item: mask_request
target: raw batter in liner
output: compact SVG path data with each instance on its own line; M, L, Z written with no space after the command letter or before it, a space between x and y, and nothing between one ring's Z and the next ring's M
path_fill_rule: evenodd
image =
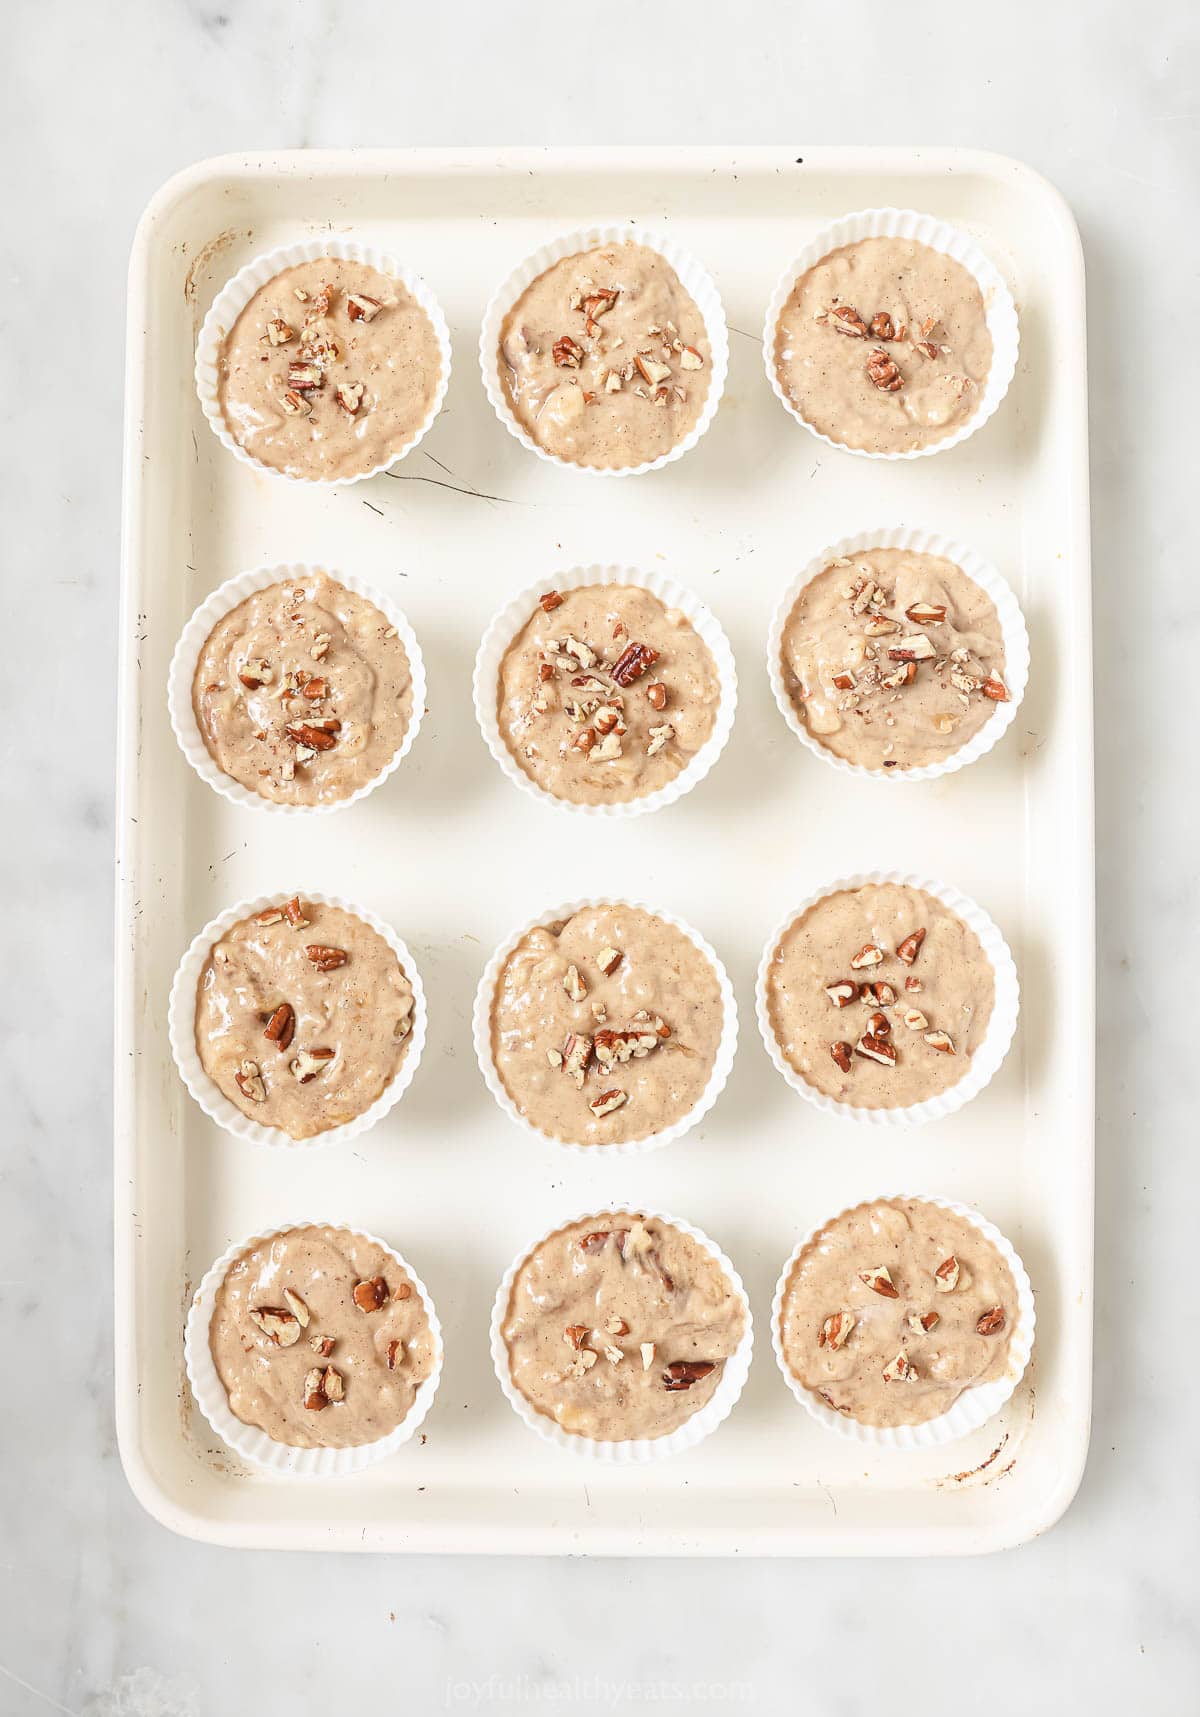
M413 1025L414 993L397 957L384 939L355 915L333 906L306 903L296 898L236 923L214 944L201 972L197 993L195 1039L201 1066L223 1093L247 1118L302 1140L348 1122L369 1108L393 1079L406 1054Z
M685 616L636 586L589 585L562 593L549 589L501 659L496 716L503 741L524 773L553 796L580 804L623 803L650 795L678 775L711 737L722 689L713 655Z
M399 1426L412 1408L418 1388L432 1373L437 1352L424 1304L413 1283L389 1252L340 1227L315 1226L289 1229L249 1249L233 1262L216 1294L209 1338L211 1355L235 1417L264 1431L272 1440L297 1447L346 1448L377 1441Z
M347 798L386 768L406 735L413 715L411 668L406 651L390 621L371 603L320 572L300 582L281 582L253 594L219 620L199 653L192 686L193 712L206 747L220 771L272 802L301 805L333 803Z
M860 240L830 253L797 280L777 323L774 355L780 386L805 421L841 445L870 452L898 453L932 445L959 428L978 410L993 357L983 296L975 278L961 263L929 246L906 238L883 237Z
M440 381L443 360L431 319L401 283L360 262L323 258L287 268L257 290L222 342L218 358L219 405L232 438L259 462L296 477L329 481L349 478L375 469L403 451L426 424Z
M953 562L933 555L880 547L831 563L802 589L783 629L781 654L784 685L810 735L837 756L862 767L906 770L941 761L961 748L992 717L998 702L1007 701L1001 626L992 599Z
M819 900L786 930L768 965L766 986L769 1020L786 1061L811 1087L836 1100L867 1109L911 1107L955 1085L966 1073L986 1034L995 996L993 969L972 929L934 897L922 891L890 883L834 893Z
M1005 1375L1018 1308L1016 1287L1006 1261L973 1224L954 1213L922 1200L901 1199L861 1205L825 1226L799 1256L785 1290L781 1312L781 1344L786 1362L797 1379L831 1406L866 1425L893 1426L924 1423L947 1412L964 1390Z
M724 1361L736 1351L745 1329L745 1305L709 1251L686 1234L651 1217L625 1212L601 1214L561 1230L540 1243L517 1271L502 1331L514 1385L536 1410L573 1434L606 1442L667 1436L709 1401L720 1384Z
M647 912L621 905L587 906L560 925L530 930L503 963L490 1012L492 1055L499 1079L521 1115L539 1130L563 1142L609 1145L661 1133L692 1110L709 1084L724 1023L719 981L711 964L684 933Z
M660 458L688 436L700 418L711 377L711 351L702 314L664 257L646 246L619 242L561 259L530 283L505 317L500 332L500 378L512 412L537 445L569 462L605 469L624 469Z

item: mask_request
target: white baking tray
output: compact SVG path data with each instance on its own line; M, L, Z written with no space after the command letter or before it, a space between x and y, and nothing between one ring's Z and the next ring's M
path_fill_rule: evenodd
M131 265L125 479L116 994L116 1409L125 1470L143 1505L177 1532L236 1546L578 1553L964 1553L1018 1543L1049 1527L1074 1495L1086 1455L1090 1402L1093 1170L1093 815L1084 291L1078 232L1058 193L1018 162L969 152L800 149L298 153L208 161L168 183L141 220ZM637 1159L590 1163L533 1143L496 1110L472 1060L470 1001L495 941L549 901L608 892L653 900L697 925L728 963L743 1020L753 1022L753 974L768 929L826 877L889 866L939 875L981 901L1010 939L1022 978L1024 1012L1013 1051L992 1086L957 1116L909 1134L819 1116L779 1079L750 1028L718 1105L686 1141ZM591 1200L667 1206L709 1231L742 1271L764 1334L743 1399L717 1435L680 1460L632 1470L577 1463L530 1437L499 1394L488 1358L488 1313L496 1282L519 1245ZM867 1449L822 1432L792 1402L765 1340L774 1279L797 1236L828 1214L897 1184L976 1205L1012 1238L1037 1289L1038 1341L1030 1374L1003 1414L961 1444L913 1455ZM217 1130L183 1091L168 1054L166 1008L173 966L193 932L230 901L287 886L353 895L390 921L410 945L427 984L430 1038L418 1079L381 1126L343 1151L259 1152ZM214 1255L297 1209L370 1228L401 1248L430 1285L444 1328L447 1366L423 1439L357 1477L327 1484L280 1480L244 1469L197 1417L183 1380L182 1323L189 1295ZM489 615L512 590L593 560L655 567L692 585L721 618L738 658L741 703L727 754L695 792L657 816L581 824L512 790L486 751L471 714L471 660ZM1032 635L1030 691L1003 744L969 770L929 785L851 781L801 750L772 703L763 648L779 591L820 546L863 527L916 523L977 545L1018 590ZM415 750L381 791L342 815L295 821L232 808L199 782L175 746L164 707L168 657L192 606L237 569L295 559L348 569L393 592L417 630L428 666L430 712ZM971 232L1008 276L1022 317L1021 364L1004 407L974 438L945 456L886 465L831 451L788 419L764 382L757 334L776 273L818 227L845 211L880 203L927 209ZM320 231L365 235L421 271L445 306L456 350L446 412L397 475L327 493L253 474L224 453L202 418L190 380L195 330L221 283L257 250ZM728 392L699 448L658 474L600 485L530 457L496 421L481 388L474 348L487 295L520 257L561 229L629 219L672 229L715 274L733 331Z

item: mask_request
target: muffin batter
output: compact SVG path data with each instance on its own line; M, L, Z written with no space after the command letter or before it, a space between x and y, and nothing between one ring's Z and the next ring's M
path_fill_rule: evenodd
M640 799L663 787L686 767L712 734L721 692L717 668L710 650L681 611L669 609L652 593L634 586L588 585L564 593L548 590L506 651L500 664L497 715L502 740L523 772L549 793L579 805Z
M978 732L1007 698L1001 625L993 601L954 562L928 554L880 547L828 565L801 590L782 632L781 662L784 685L810 735L837 756L864 768L905 770L944 761Z
M621 905L587 906L561 924L529 931L503 963L490 1010L492 1056L500 1080L521 1115L536 1129L562 1142L612 1144L656 1135L686 1116L707 1089L725 1022L717 972L686 934L647 912Z
M413 1024L414 991L391 947L361 919L339 908L293 900L236 923L213 945L198 982L195 1029L196 1049L205 1072L245 1117L303 1140L350 1121L370 1107L394 1077L407 1051Z
M320 481L344 480L379 468L404 450L426 424L441 380L442 358L435 330L424 310L401 283L363 263L327 257L289 267L257 290L222 341L218 358L219 404L231 437L255 459L290 476Z
M798 279L778 319L774 353L780 387L797 411L814 428L842 446L877 453L901 453L933 445L960 427L978 410L993 357L983 295L973 275L955 259L912 239L880 237L861 240L833 251Z
M902 1199L861 1205L826 1225L804 1249L794 1267L782 1299L780 1334L784 1357L794 1377L832 1407L866 1425L893 1426L924 1423L947 1412L964 1390L1005 1375L1018 1308L1017 1292L1009 1267L994 1245L973 1224L954 1213L922 1200Z
M595 468L620 469L659 459L690 434L701 416L711 377L711 350L701 312L663 256L641 244L616 243L561 259L530 283L505 317L500 332L499 372L506 399L516 419L539 446L563 460Z
M347 1230L323 1226L292 1228L249 1249L233 1262L216 1295L209 1337L212 1358L235 1418L262 1430L275 1441L297 1447L347 1448L377 1441L399 1426L412 1408L418 1388L432 1374L437 1351L425 1307L415 1285L388 1251Z
M942 903L924 891L889 883L827 894L789 927L770 959L766 983L769 1019L785 1060L812 1088L836 1100L866 1109L911 1107L951 1087L965 1075L986 1034L995 994L993 970L974 931Z
M392 624L374 605L320 572L299 583L283 582L254 593L218 621L199 653L192 686L193 712L204 743L218 768L244 787L273 802L300 805L326 804L344 800L382 772L402 743L413 715L412 676L407 654Z
M658 1438L669 1434L708 1402L720 1385L724 1361L736 1351L745 1329L745 1305L709 1251L685 1233L653 1218L625 1212L601 1214L559 1231L540 1243L517 1271L502 1331L514 1385L536 1410L573 1434L603 1441Z

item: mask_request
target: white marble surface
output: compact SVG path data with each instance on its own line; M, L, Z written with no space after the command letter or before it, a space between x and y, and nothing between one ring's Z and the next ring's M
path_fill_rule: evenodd
M22 832L4 843L5 900L15 902L0 1000L5 1253L0 1278L5 1386L0 1414L0 1712L196 1717L218 1712L437 1711L470 1683L475 1706L556 1708L611 1709L664 1697L659 1682L709 1683L708 1704L817 1713L1193 1709L1200 1656L1195 1614L1197 1494L1189 1193L1196 1185L1193 1010L1198 826L1190 687L1200 607L1193 567L1197 138L1198 13L1184 0L1149 10L1110 0L1083 7L856 4L853 8L708 1L566 10L520 1L417 9L365 0L129 0L119 8L51 0L9 14L2 126L9 187L3 236L4 458L0 465L7 625L2 797ZM1047 1539L999 1558L965 1563L521 1563L232 1554L177 1540L142 1514L123 1481L112 1435L109 1284L111 794L125 261L137 213L162 179L191 160L237 147L364 143L775 142L947 142L1022 155L1060 185L1081 221L1089 273L1097 637L1100 1013L1097 1385L1091 1461L1077 1503Z

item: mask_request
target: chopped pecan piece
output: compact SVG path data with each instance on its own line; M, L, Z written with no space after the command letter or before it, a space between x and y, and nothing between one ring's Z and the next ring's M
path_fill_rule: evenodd
M897 643L888 647L887 654L889 659L897 662L914 663L933 659L937 653L931 641L923 633L915 633L904 638Z
M627 1100L627 1094L619 1089L613 1088L599 1094L589 1102L589 1107L594 1115L599 1118L611 1113L621 1107Z
M863 983L859 988L859 998L866 1004L884 1008L894 1006L897 997L892 986L886 982L877 980Z
M867 1018L866 1029L869 1034L877 1038L882 1038L888 1036L891 1030L891 1024L885 1014L879 1011L875 1011Z
M322 972L329 972L347 964L348 956L345 951L332 946L320 944L306 945L305 953L310 962Z
M936 1268L934 1274L937 1291L942 1292L952 1292L958 1285L961 1273L961 1266L956 1256L952 1254L940 1263Z
M866 338L868 330L867 325L856 309L848 305L839 305L831 308L829 312L830 323L835 331L856 338Z
M587 996L587 987L576 966L572 963L568 967L563 979L563 986L570 999L576 1003L582 1002Z
M944 605L937 605L925 602L918 602L911 605L905 610L906 616L912 623L918 625L939 624L945 621L947 611Z
M289 389L302 393L320 388L323 384L323 373L319 365L311 362L294 361L289 364L288 377Z
M850 981L838 981L833 984L825 987L825 992L831 1003L839 1009L847 1006L857 999L858 993L858 986Z
M873 317L870 324L870 332L873 337L882 341L893 341L896 337L896 332L893 320L887 312L877 312Z
M685 370L694 371L702 369L704 365L704 358L697 349L689 345L685 345L680 349L679 360L681 369Z
M856 1054L889 1068L895 1067L897 1060L897 1052L895 1046L886 1039L867 1032L855 1046Z
M924 1041L932 1048L942 1053L952 1055L956 1054L953 1042L949 1035L944 1030L934 1030L924 1033Z
M403 1341L399 1338L393 1338L387 1343L386 1356L387 1369L395 1371L402 1364L404 1357L404 1350Z
M542 594L539 598L539 604L547 614L554 611L557 607L562 605L564 599L560 593L555 590L551 590Z
M597 966L604 976L609 976L614 972L622 959L622 951L612 947L604 947L597 957Z
M289 389L281 396L281 404L285 413L289 415L307 415L312 413L312 403L306 398L305 394L295 389Z
M348 293L346 303L348 319L353 322L360 320L370 323L383 307L381 302L363 293Z
M686 1390L712 1373L715 1368L715 1362L699 1361L677 1361L667 1365L663 1373L663 1381L665 1389L671 1392Z
M661 682L656 681L647 686L646 693L648 700L653 708L659 712L663 711L666 707L668 699L667 687Z
M850 960L851 967L856 970L868 968L882 963L884 957L883 950L875 944L866 944Z
M243 1096L254 1103L263 1103L266 1098L266 1089L257 1063L251 1060L243 1060L234 1074L234 1080Z
M303 1389L303 1404L306 1409L314 1411L321 1411L330 1404L325 1387L325 1368L315 1366L306 1373Z
M281 922L284 916L284 909L277 907L270 907L254 915L254 922L259 925L265 927Z
M843 1073L849 1073L851 1068L852 1047L848 1042L841 1040L830 1045L831 1056Z
M264 659L256 659L246 662L238 673L239 682L248 689L256 689L272 681L273 671L269 663Z
M645 673L659 658L659 652L651 647L636 641L629 644L618 659L612 670L612 678L620 687L627 688Z
M302 1328L307 1328L310 1318L309 1310L303 1299L290 1288L286 1286L283 1290L283 1296L286 1304L299 1323Z
M311 1050L302 1049L290 1064L290 1070L299 1083L306 1084L323 1072L336 1053L329 1048L315 1048Z
M999 702L1008 701L1008 692L1002 681L990 675L982 681L981 688L984 696L993 701Z
M290 925L295 929L308 928L311 922L306 913L305 909L298 896L294 896L286 902L282 910Z
M257 1326L276 1346L287 1347L299 1342L302 1327L300 1321L294 1313L282 1307L264 1306L250 1308L249 1314L251 1319Z
M559 367L578 369L584 354L581 346L569 335L564 334L555 341L552 348L553 361Z
M866 366L867 376L876 387L882 391L896 392L903 386L903 377L899 368L890 356L881 348L875 348L869 355Z
M927 934L926 929L922 927L915 930L907 936L897 945L896 955L904 964L911 966L915 961Z
M839 1311L824 1319L818 1338L818 1347L827 1347L834 1351L843 1347L857 1321L847 1312Z
M982 1313L976 1324L977 1333L984 1336L995 1334L1004 1328L1006 1320L1004 1309L1000 1306L996 1306Z
M646 757L652 757L658 754L675 736L675 731L672 725L668 724L650 727L650 739L646 749Z
M320 1357L327 1358L332 1354L335 1346L335 1338L314 1334L309 1339L310 1349Z
M274 1043L279 1051L286 1051L291 1043L294 1032L295 1022L294 1010L288 1002L282 1002L272 1013L265 1028L264 1035L268 1040Z
M365 392L365 385L361 383L341 383L335 387L335 399L339 407L350 417L355 416L361 407Z
M882 1375L885 1382L900 1381L915 1381L917 1377L916 1369L904 1353L900 1351L888 1365L884 1367Z
M910 1328L916 1333L928 1333L940 1322L940 1315L935 1311L931 1310L922 1315L915 1313L909 1315L907 1321Z
M388 1300L389 1292L385 1278L380 1274L374 1278L357 1282L353 1290L353 1298L356 1306L366 1314L379 1310Z
M868 1288L885 1298L895 1299L899 1298L899 1293L892 1281L889 1270L885 1265L858 1271L858 1277Z
M904 1023L911 1031L925 1031L928 1027L928 1019L919 1009L912 1008L904 1010L903 1019Z
M568 1325L564 1331L564 1340L576 1351L581 1350L588 1334L588 1326L578 1325Z
M577 1079L577 1083L581 1085L593 1047L593 1038L580 1034L572 1033L567 1036L562 1053L563 1070Z
M306 746L315 751L327 751L333 748L337 742L335 733L308 723L301 723L286 726L286 734L295 744Z

